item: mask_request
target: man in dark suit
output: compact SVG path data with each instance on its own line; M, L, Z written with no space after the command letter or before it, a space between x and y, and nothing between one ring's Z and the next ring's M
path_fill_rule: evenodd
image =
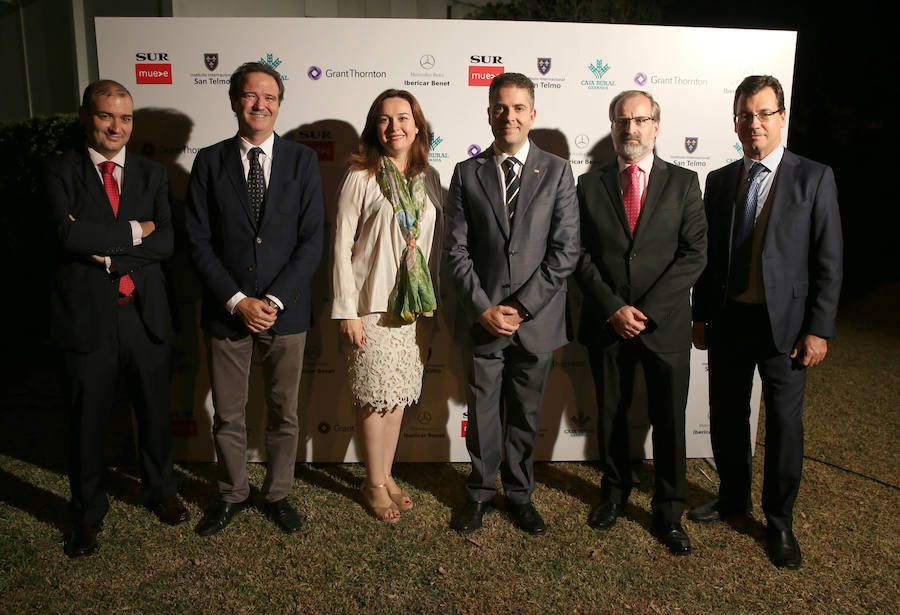
M705 195L710 240L708 265L694 290L694 345L708 350L711 441L720 481L719 498L690 512L688 517L701 522L715 521L730 515L747 515L751 509L750 398L754 368L760 370L766 411L766 440L762 505L767 521L767 547L774 565L796 570L801 564L801 551L792 530L792 511L799 490L803 453L802 405L807 369L819 363L827 354L827 339L833 336L842 276L842 236L836 188L831 168L787 152L780 141L786 117L783 89L777 79L770 76L749 76L738 86L734 100L734 128L743 146L744 158L709 174Z
M47 164L46 195L59 246L51 297L50 337L63 351L70 407L70 479L73 532L67 551L73 557L93 554L98 549L97 536L109 506L103 483L103 438L108 414L115 401L118 377L124 375L139 427L139 452L143 493L146 504L167 524L179 524L190 517L177 497L169 423L170 342L172 331L166 284L160 262L172 255L173 241L167 175L164 166L129 154L124 149L132 132L133 104L130 93L116 81L100 80L85 88L79 116L86 129L86 148L70 151Z
M522 74L506 73L493 78L489 91L488 117L494 136L494 144L482 153L456 165L445 209L446 263L460 302L457 327L466 327L464 354L467 388L468 418L466 442L473 466L467 484L467 504L452 526L462 534L481 528L483 515L493 509L496 475L499 468L509 511L519 529L536 536L546 533L546 526L530 499L534 489L533 454L546 382L554 350L567 343L566 280L577 262L579 240L578 215L573 176L567 161L543 151L527 139L535 118L533 82Z
M251 504L246 461L246 435L245 416L252 354L257 346L263 366L268 416L265 440L268 466L262 489L266 510L279 528L288 534L299 530L301 519L287 499L293 483L299 432L297 408L306 332L311 324L310 281L322 253L323 207L320 175L314 150L282 139L273 130L285 89L280 74L268 65L252 62L240 66L231 77L229 95L238 123L238 135L201 150L196 156L189 183L189 202L186 218L190 256L204 288L201 321L206 332L214 410L214 436L218 461L219 500L208 512L196 531L205 537L221 531L237 513Z
M704 268L706 248L706 225L697 174L659 159L653 151L659 128L660 108L649 93L630 89L615 96L608 109L617 161L579 177L577 193L580 206L583 251L576 273L584 293L579 338L588 348L599 408L598 433L599 454L604 468L600 503L590 511L588 524L599 531L611 528L622 513L632 486L627 413L631 403L636 363L642 363L647 387L649 420L652 426L655 487L652 503L654 535L674 554L689 555L691 542L680 524L686 497L685 411L688 391L691 336L690 289Z

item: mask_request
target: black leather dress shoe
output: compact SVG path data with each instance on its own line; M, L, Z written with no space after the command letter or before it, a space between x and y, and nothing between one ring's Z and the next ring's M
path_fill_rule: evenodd
M752 512L752 507L748 505L742 508L738 507L727 507L722 504L719 499L715 499L707 503L692 510L688 513L688 518L693 521L701 523L709 523L719 521L731 516L749 516Z
M158 516L161 521L170 525L176 525L190 520L190 514L178 497L174 495L165 498L159 501L150 503L146 506Z
M302 520L300 516L288 502L286 497L284 499L274 502L267 502L265 505L266 511L275 523L284 533L289 534L296 532L301 528Z
M541 536L547 533L547 526L532 503L528 503L520 505L508 503L507 509L517 528L533 536Z
M460 534L467 534L476 531L482 527L482 517L486 514L490 513L494 508L493 502L488 501L480 502L469 500L456 519L452 522L451 527Z
M792 570L796 570L800 568L802 564L802 557L800 548L792 531L779 531L767 529L767 537L768 553L771 560L776 567Z
M603 500L589 512L587 524L594 529L604 531L612 528L615 524L618 517L624 515L624 510L622 506L612 500Z
M251 502L249 497L243 501L234 503L230 502L219 501L214 507L207 511L206 515L195 531L201 536L210 536L219 532L227 526L235 515L246 508L250 506Z
M685 556L691 553L690 539L679 522L654 522L654 534L658 539L672 554L677 555Z
M72 534L67 552L70 557L74 558L91 555L97 551L99 547L97 536L101 528L101 523L94 524L80 523L74 526L72 530Z

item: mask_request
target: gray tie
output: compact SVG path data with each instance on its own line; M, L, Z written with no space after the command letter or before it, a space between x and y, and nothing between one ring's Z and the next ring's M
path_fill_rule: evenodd
M257 225L259 224L261 212L265 194L265 188L264 177L259 157L262 152L260 147L254 147L249 151L250 167L247 179L251 210L255 221Z
M515 211L520 185L520 179L515 170L515 165L520 162L514 157L510 157L502 162L505 173L505 201L509 220L512 221Z

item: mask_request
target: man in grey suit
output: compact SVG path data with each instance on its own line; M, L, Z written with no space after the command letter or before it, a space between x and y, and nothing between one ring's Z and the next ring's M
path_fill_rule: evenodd
M704 268L706 248L706 224L697 173L661 160L653 151L659 129L660 107L648 92L629 90L616 95L608 108L617 160L579 178L578 187L583 247L577 275L584 294L579 340L588 347L599 410L598 445L604 473L601 485L601 501L589 513L588 524L599 531L611 528L622 513L632 487L627 417L637 362L641 362L647 386L649 420L652 426L655 490L652 503L654 535L675 555L690 554L690 540L680 524L686 497L685 411L688 391L691 337L690 289Z
M464 354L467 388L468 418L466 441L473 467L467 482L467 504L452 525L460 534L480 529L483 515L492 510L498 468L511 517L519 528L532 535L546 534L546 526L530 499L534 488L533 453L546 381L554 350L567 343L566 279L577 263L579 244L578 211L572 172L567 161L539 149L527 137L535 118L533 82L522 74L506 73L493 78L489 91L488 116L495 142L482 153L456 165L445 209L445 262L460 301L457 327L466 327Z
M761 375L766 412L766 439L762 504L767 522L767 548L774 565L795 570L802 565L801 551L792 530L793 507L799 490L803 455L802 406L807 370L825 359L828 338L833 337L842 276L842 234L835 181L831 168L786 151L780 140L786 117L783 89L777 79L769 75L748 77L736 88L734 100L734 128L743 146L744 158L709 174L704 198L709 225L709 263L693 291L694 346L709 351L710 436L720 481L718 498L690 512L689 519L709 523L733 515L747 515L751 509L750 396L754 369Z

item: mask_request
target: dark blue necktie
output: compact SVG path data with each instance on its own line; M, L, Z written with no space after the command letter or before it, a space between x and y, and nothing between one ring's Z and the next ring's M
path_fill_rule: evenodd
M740 207L736 209L732 236L731 257L731 270L729 284L731 296L736 296L748 288L753 246L753 238L759 194L759 185L764 172L768 172L767 168L759 162L755 162L748 172L746 187L743 192Z
M260 147L254 147L249 151L250 167L247 179L251 210L257 225L259 224L260 216L265 193L264 177L259 157L262 152Z

